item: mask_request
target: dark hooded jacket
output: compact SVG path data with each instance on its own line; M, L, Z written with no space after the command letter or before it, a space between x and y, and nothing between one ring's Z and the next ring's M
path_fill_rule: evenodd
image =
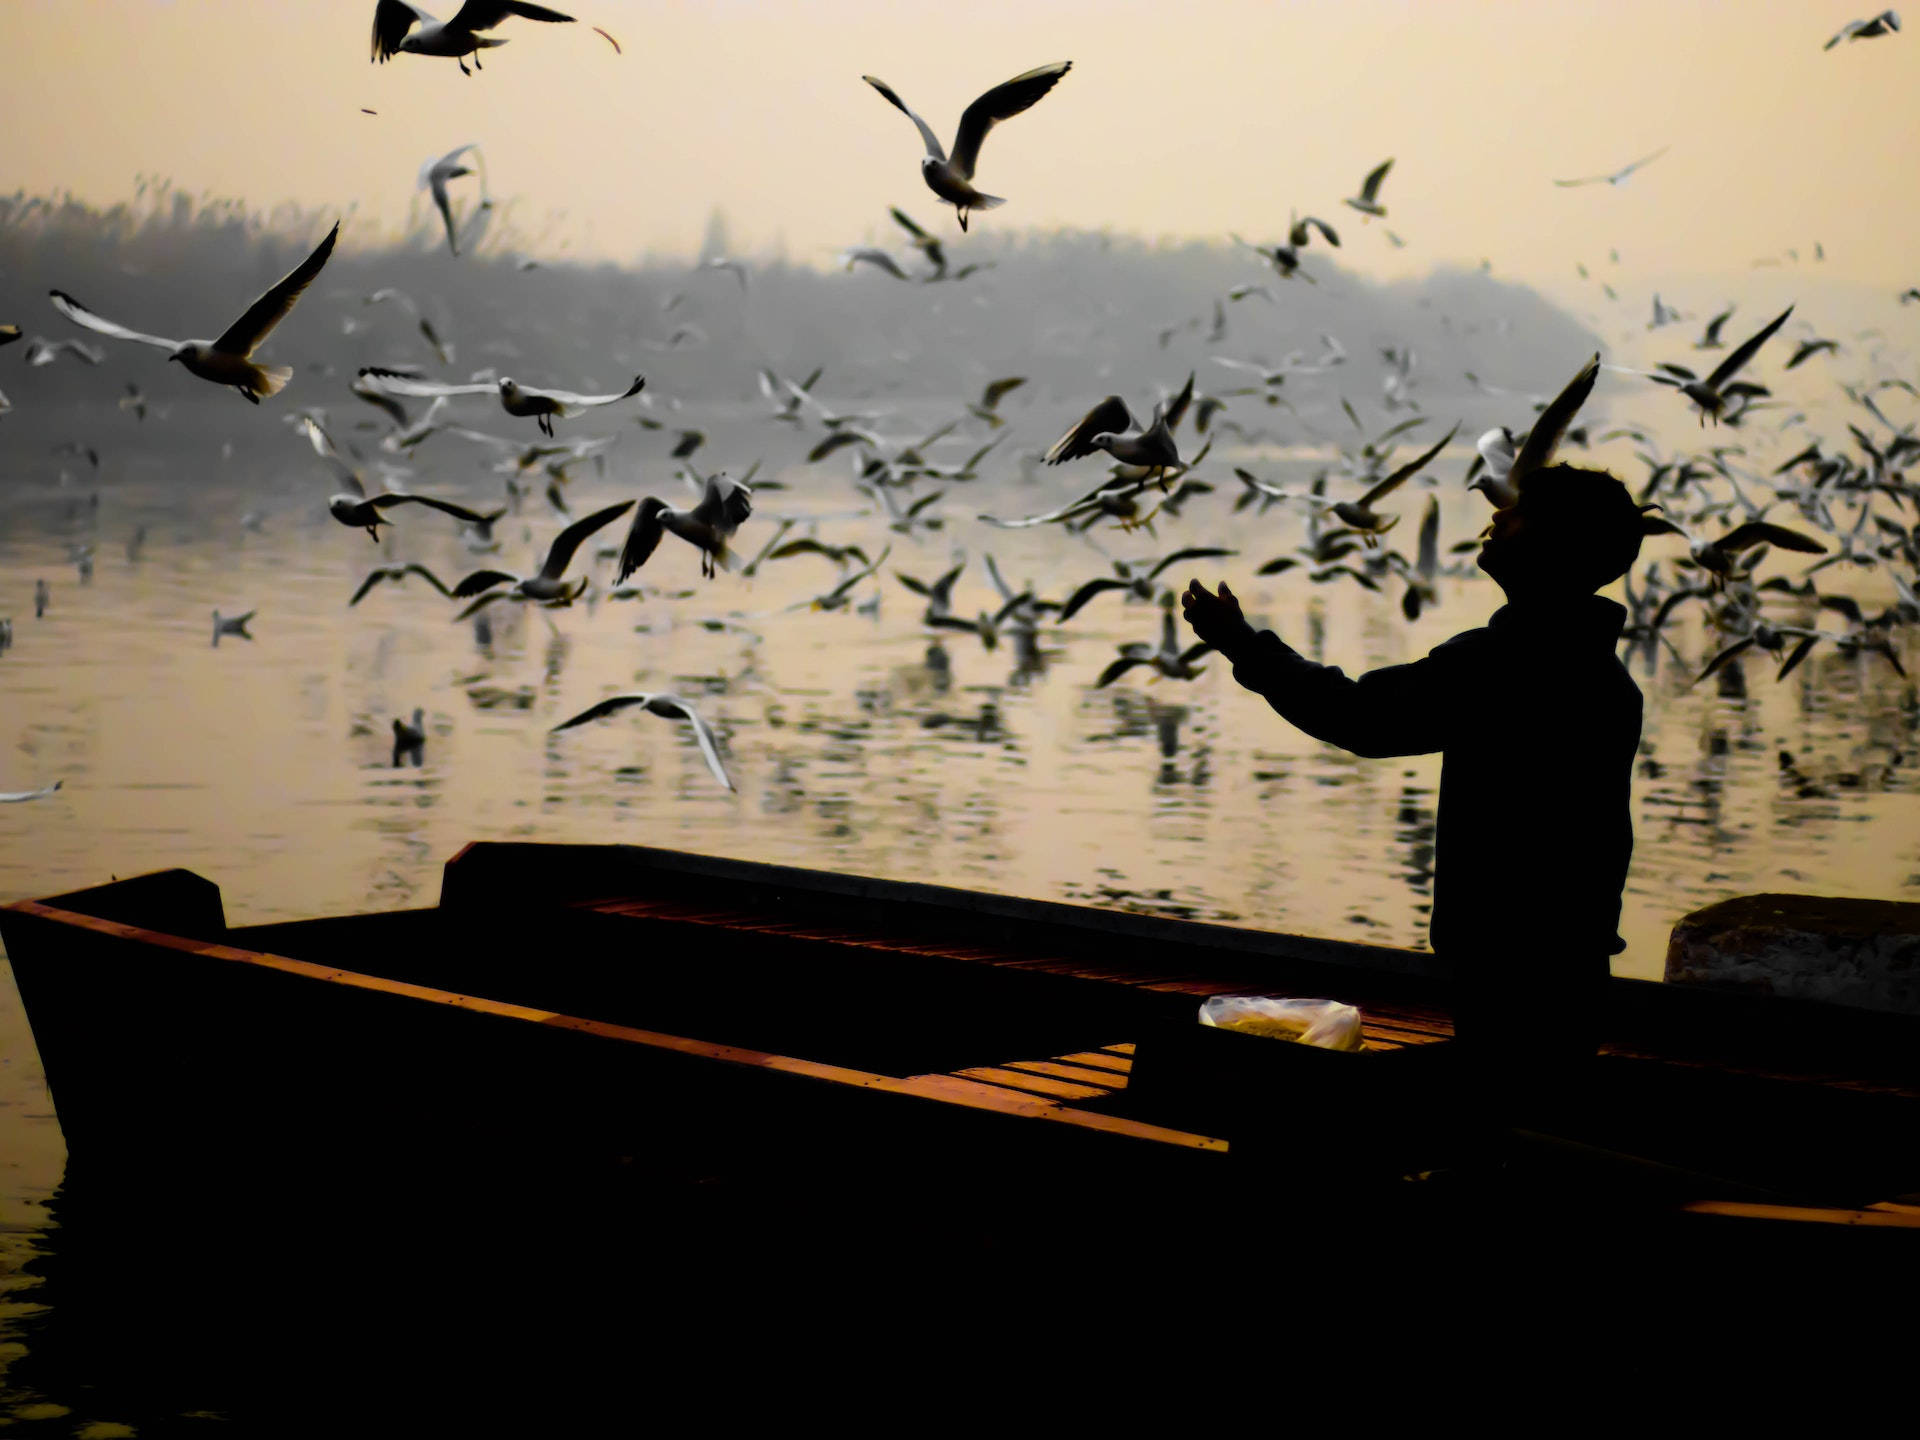
M1459 634L1412 663L1372 670L1356 680L1298 654L1268 630L1256 633L1229 655L1238 682L1263 696L1282 717L1314 737L1368 758L1442 752L1431 935L1432 948L1466 980L1484 965L1507 974L1575 965L1605 975L1604 958L1625 947L1616 930L1632 845L1629 787L1642 719L1642 694L1614 653L1625 616L1622 607L1597 595L1568 604L1507 604L1483 627Z

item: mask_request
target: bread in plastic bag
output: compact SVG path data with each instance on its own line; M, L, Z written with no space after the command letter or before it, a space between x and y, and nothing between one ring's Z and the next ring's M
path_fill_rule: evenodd
M1338 1001L1241 995L1211 997L1200 1006L1199 1019L1205 1025L1277 1038L1338 1051L1356 1051L1362 1048L1361 1011Z

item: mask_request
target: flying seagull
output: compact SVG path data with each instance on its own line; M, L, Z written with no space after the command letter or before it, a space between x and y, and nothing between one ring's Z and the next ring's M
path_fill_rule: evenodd
M593 513L567 527L555 538L538 573L524 577L496 570L482 570L471 573L453 587L452 596L459 600L481 595L482 599L455 618L463 620L486 604L501 599L567 603L578 596L588 582L583 578L577 587L568 585L563 577L581 543L592 534L619 517L634 504L629 499ZM511 591L494 591L494 586L511 585Z
M664 533L670 532L696 546L702 553L702 576L712 578L717 567L730 566L728 541L751 514L751 487L717 473L706 480L700 502L688 510L677 509L651 495L641 501L621 552L615 584L622 583L652 555Z
M1879 37L1900 30L1900 20L1897 12L1889 8L1868 19L1851 21L1824 44L1823 50L1830 50L1843 41L1849 42Z
M933 130L883 81L870 75L861 77L916 124L927 149L921 163L923 178L935 195L956 208L961 231L967 231L970 211L991 209L1005 203L1004 198L981 193L971 184L982 144L994 126L1029 109L1050 91L1071 66L1071 61L1048 64L1026 72L986 92L965 109L957 131L950 159Z
M1104 450L1122 464L1152 468L1163 478L1166 469L1183 465L1161 406L1157 405L1147 426L1138 427L1122 398L1113 394L1095 406L1045 453L1044 464L1057 465Z
M635 706L641 707L651 714L670 719L684 719L691 725L697 743L709 769L722 786L731 792L735 788L723 765L715 738L709 726L687 702L672 694L661 692L648 692L611 696L552 729L552 734L597 720Z
M453 150L435 160L427 161L420 169L418 187L429 189L435 206L443 221L450 251L455 256L459 255L458 239L447 188L450 180L474 174L473 170L460 163L461 157L478 149L477 144L469 143Z
M1379 536L1398 523L1398 516L1382 517L1372 507L1430 463L1451 441L1459 428L1457 424L1426 452L1393 472L1373 486L1356 502L1338 502L1326 507L1342 522L1360 534L1365 545L1371 548L1380 545Z
M1724 361L1703 380L1688 368L1670 363L1663 363L1658 372L1627 371L1675 388L1692 400L1699 409L1703 425L1709 415L1717 421L1726 410L1729 397L1741 393L1741 388L1733 385L1734 378L1791 315L1794 307L1790 306L1771 322L1732 351ZM1748 393L1767 393L1759 387L1746 387Z
M520 385L510 377L502 377L496 382L484 381L462 384L433 381L378 367L364 367L357 373L366 386L390 395L422 398L484 394L496 394L508 415L536 418L543 433L553 436L552 418L569 416L580 410L612 404L639 394L646 382L644 376L636 376L630 387L623 392L593 396L568 391Z
M1384 217L1388 212L1378 200L1378 191L1395 161L1389 157L1366 176L1358 196L1347 198L1344 203L1368 216Z
M327 262L338 236L339 222L305 260L257 300L218 339L177 341L135 331L99 316L60 290L50 292L54 307L77 324L110 337L170 350L169 361L180 361L190 373L213 383L235 388L254 404L281 391L294 374L290 367L264 368L252 362L252 355L290 311Z
M1630 163L1617 171L1606 174L1567 180L1554 180L1555 185L1563 187L1576 187L1599 183L1617 185L1636 171L1664 155L1670 147L1662 146L1657 150Z
M504 39L481 36L478 32L496 27L512 16L550 23L572 23L575 17L523 0L467 0L451 21L442 22L409 0L378 0L372 28L372 58L383 63L399 53L458 59L462 73L469 73L465 57L472 54L476 71L480 66L478 51L506 44Z
M1554 453L1578 412L1594 388L1600 364L1598 352L1579 370L1560 394L1544 408L1522 444L1505 426L1484 433L1476 444L1486 471L1467 486L1479 490L1499 509L1515 504L1527 479L1552 464Z

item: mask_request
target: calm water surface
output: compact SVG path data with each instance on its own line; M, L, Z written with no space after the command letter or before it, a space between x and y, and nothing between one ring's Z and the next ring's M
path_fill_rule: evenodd
M441 863L472 839L630 842L1400 945L1424 945L1439 757L1360 761L1293 732L1213 661L1196 682L1092 684L1122 641L1158 639L1155 607L1105 596L1030 650L927 629L895 569L930 579L966 553L955 609L969 615L998 604L980 560L991 549L1008 578L1057 599L1119 557L1203 543L1238 545L1239 558L1175 570L1230 578L1258 620L1348 672L1413 658L1494 609L1498 591L1478 577L1443 582L1441 606L1408 625L1393 581L1380 593L1251 572L1301 541L1297 515L1230 516L1225 494L1201 497L1159 536L990 530L972 515L1041 510L1094 482L1093 469L956 488L938 508L947 528L913 539L859 517L840 460L781 473L740 542L750 556L780 513L819 517L824 538L893 545L877 615L788 608L834 585L832 565L804 557L704 583L693 551L669 537L641 575L648 595L552 612L495 606L489 638L417 581L345 602L375 560L421 560L449 580L480 563L441 516L407 510L381 547L324 515L325 474L266 423L236 456L180 421L128 442L97 480L82 460L15 454L0 525L0 616L14 619L15 645L0 658L0 791L66 782L53 799L0 808L0 900L23 899L177 864L218 882L233 923L435 903ZM1674 632L1688 663L1631 661L1649 703L1633 798L1637 841L1617 973L1657 977L1674 919L1713 899L1766 889L1896 897L1920 895L1913 690L1878 659L1848 660L1822 649L1782 684L1764 658L1690 686L1707 643L1691 618ZM10 1263L0 1306L0 1362L22 1355L37 1322L33 1254L57 1243L44 1210L65 1157L12 984L0 985L0 1247ZM719 731L738 794L718 788L684 728L637 712L554 737L550 728L606 694L668 688L697 703ZM576 512L647 490L681 499L667 465L628 440L604 479L582 466L571 494ZM416 487L482 502L500 485L458 440L440 438L421 454ZM739 472L755 455L792 453L790 432L717 414L697 417L716 437L699 459ZM526 566L560 525L536 494L501 531L506 568ZM1444 542L1472 538L1486 513L1445 460ZM10 1402L22 1423L72 1433L98 1416L22 1391ZM421 706L429 734L422 767L393 768L389 722ZM1871 571L1827 574L1873 607L1892 601L1890 583ZM251 639L209 643L214 611L258 610ZM1303 468L1267 457L1261 473L1283 483ZM32 614L36 578L53 587L45 618ZM94 546L90 581L71 558L73 544Z

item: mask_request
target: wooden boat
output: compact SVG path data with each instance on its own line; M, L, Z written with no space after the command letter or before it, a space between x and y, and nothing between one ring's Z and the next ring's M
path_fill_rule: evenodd
M0 925L75 1168L93 1174L320 1182L352 1161L420 1172L480 1158L495 1176L631 1172L743 1176L792 1189L803 1174L899 1194L985 1190L1016 1181L1028 1196L1126 1194L1131 1204L1196 1207L1333 1198L1402 1207L1450 1193L1466 1140L1451 1076L1449 986L1427 954L638 848L483 843L449 861L438 908L228 928L216 886L180 869L0 909ZM1863 1231L1920 1227L1920 1022L1827 1006L1616 979L1608 996L1607 1043L1584 1095L1531 1118L1511 1151L1538 1185L1659 1216L1801 1219ZM1245 992L1332 996L1362 1007L1366 1050L1339 1055L1197 1026L1203 996Z

